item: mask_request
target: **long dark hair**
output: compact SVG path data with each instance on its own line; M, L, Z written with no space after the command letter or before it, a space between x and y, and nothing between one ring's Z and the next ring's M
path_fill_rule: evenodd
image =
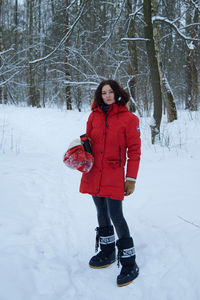
M129 100L129 94L121 87L117 81L110 79L106 80L105 80L100 83L95 92L94 98L94 102L95 106L100 106L104 103L102 97L102 90L103 86L107 85L111 85L110 86L114 92L115 98L115 102L116 104L125 106L126 104Z

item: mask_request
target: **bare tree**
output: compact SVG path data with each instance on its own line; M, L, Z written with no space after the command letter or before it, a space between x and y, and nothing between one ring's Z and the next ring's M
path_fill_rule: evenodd
M128 69L128 73L130 77L128 83L131 99L130 110L134 112L136 109L136 103L138 103L137 86L138 63L137 58L137 50L136 41L133 41L129 40L128 42L129 58ZM127 0L127 10L129 22L128 27L128 38L132 38L136 37L136 30L135 25L136 19L135 21L135 16L133 13L132 1L131 0ZM134 4L134 10L136 10L137 4L137 0L136 0ZM138 109L140 112L139 108Z
M156 54L154 40L153 31L152 16L151 12L152 12L151 0L144 0L143 4L144 14L144 18L145 22L144 31L145 38L147 39L146 44L149 63L150 68L151 80L154 104L153 119L151 126L151 130L152 142L153 144L157 142L157 139L159 139L160 131L160 126L162 115L162 97L159 72L157 59L156 58Z
M161 87L162 95L166 105L167 111L168 122L171 122L177 119L177 115L176 106L174 99L173 93L164 71L161 55L160 46L159 27L158 23L154 22L153 23L153 34L155 46L156 58L158 63L158 67L160 78ZM156 0L152 0L152 17L157 16L158 14L158 1Z
M66 40L65 45L66 46L65 51L66 55L65 60L65 70L66 82L68 82L70 81L70 73L68 64L69 50L68 43L69 45L69 40ZM70 93L70 85L67 83L66 84L65 90L66 94L66 109L68 110L72 110L72 103ZM69 13L68 9L69 5L69 0L65 0L66 2L66 8L65 25L65 33L67 36L69 29Z
M195 39L193 43L194 47L194 50L192 56L192 61L193 79L193 94L191 106L191 110L197 111L198 107L198 97L199 93L198 86L198 48L198 41L196 40ZM199 18L199 11L195 6L194 11L193 23L198 25L195 25L192 33L192 37L197 37L199 32L200 24L198 24Z
M31 60L32 56L33 38L33 13L34 1L32 0L28 0L27 3L27 11L28 9L27 18L27 30L29 34L28 44L28 48L27 53L28 60ZM35 99L36 99L34 83L34 69L33 65L29 64L27 70L27 78L28 96L28 105L36 106L36 104Z
M0 54L3 48L2 32L2 22L0 22ZM0 18L2 21L2 0L0 0ZM0 84L0 104L2 104L2 87ZM0 57L0 69L2 64L1 54ZM3 78L2 80L2 76L0 76L0 82L2 82Z
M18 0L15 0L15 7L14 16L15 32L14 34L15 38L15 50L17 53L18 45Z
M20 0L1 0L1 25L3 25L3 39L1 39L1 81L0 85L1 95L1 102L19 103L23 102L33 106L40 106L40 99L43 106L53 104L71 109L75 107L81 110L84 103L89 105L93 93L93 89L101 79L111 77L117 80L128 89L140 115L145 113L150 114L153 106L154 125L152 123L152 135L159 136L159 129L162 113L161 95L168 112L168 121L176 119L175 108L185 105L185 93L189 102L188 109L197 109L199 71L198 67L199 53L198 42L200 38L199 33L199 4L197 0L175 0L159 0L158 13L154 7L151 17L147 11L144 16L142 8L146 7L148 12L150 4L157 4L158 0L145 1L141 0L119 0L115 1L75 0L71 1L63 0L58 1L54 0L26 0L22 6ZM144 27L146 36L143 35ZM186 13L188 18L186 23Z
M186 101L185 108L188 109L193 110L197 110L198 108L198 70L198 39L194 39L198 37L198 35L200 24L198 23L199 15L199 11L197 6L193 6L195 7L191 7L187 10L186 21L186 33L190 33L192 38L195 40L187 42L186 53L186 88L187 86L186 93ZM194 24L192 28L188 27L192 22Z

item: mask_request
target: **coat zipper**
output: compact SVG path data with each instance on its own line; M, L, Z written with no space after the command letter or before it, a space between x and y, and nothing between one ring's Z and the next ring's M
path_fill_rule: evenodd
M104 135L105 133L104 146L102 159L101 168L101 174L99 184L99 188L97 194L96 192L96 196L99 192L100 190L101 180L102 182L102 176L103 162L104 154L105 150L106 138L106 129L105 127L105 131ZM112 110L113 106L112 106L110 111L106 114L105 121L106 127L108 128L109 126L107 120L109 114ZM121 163L120 164L121 166Z
M107 112L105 119L106 126L108 129L109 126L107 120L109 114L112 110L113 106L112 105L110 111Z
M104 145L103 152L101 160L101 173L100 177L98 190L96 194L97 197L98 192L99 194L102 179L102 176L103 162L105 150L106 138L106 129L105 127L104 136L105 136L104 139Z
M120 157L119 162L119 167L121 167L121 146L119 146L119 159Z

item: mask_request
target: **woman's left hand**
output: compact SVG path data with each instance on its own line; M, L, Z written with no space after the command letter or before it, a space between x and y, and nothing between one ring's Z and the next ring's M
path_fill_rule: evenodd
M124 185L124 195L127 196L133 193L135 188L135 181L133 181L127 180Z

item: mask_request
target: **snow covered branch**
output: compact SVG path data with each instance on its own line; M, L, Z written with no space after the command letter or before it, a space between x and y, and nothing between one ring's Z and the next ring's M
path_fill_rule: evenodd
M149 40L150 39L140 38L121 38L121 41L144 41L145 42ZM137 9L136 10L136 11L128 15L131 16L135 17L140 11L141 10L143 9L143 6L141 6Z
M20 70L17 71L13 74L7 79L0 83L0 87L3 86L8 82L14 77L22 71Z
M75 53L80 56L80 57L89 67L91 71L95 74L98 79L99 77L99 76L96 72L94 68L91 64L80 52L81 51L74 50L76 49L71 49L71 51Z
M0 56L6 53L14 50L14 48L9 48L9 49L1 51L0 52Z
M49 58L64 44L70 37L72 33L74 28L80 19L84 10L84 9L86 5L86 3L83 3L82 7L81 7L78 15L76 19L69 30L65 35L54 49L54 50L50 52L50 53L45 56L38 59L32 60L34 61L29 61L30 64L34 64L41 61L45 60Z
M190 24L189 24L185 26L180 28L180 29L184 29L194 26L200 26L200 23L192 23Z
M89 81L84 82L83 80L83 82L75 81L69 81L65 80L65 82L64 80L65 84L72 86L85 85L93 85L97 86L98 83L97 82Z
M193 0L190 0L191 2L198 11L200 12L200 6L198 6L197 2L198 0L197 1Z
M122 38L121 41L149 41L149 39L143 38Z
M143 8L143 6L141 6L137 9L136 10L136 11L128 15L130 16L134 16L135 17Z
M94 54L98 52L98 50L100 50L107 42L111 37L113 33L115 27L118 21L119 20L122 13L123 8L125 3L125 0L124 0L122 4L121 5L121 9L115 21L109 34L103 43L99 45L95 51L94 50Z
M189 36L184 35L174 23L174 22L169 20L168 18L160 16L154 16L153 18L152 16L152 21L153 23L159 21L164 22L170 25L180 36L186 40L195 41L199 41L200 39L188 37Z

